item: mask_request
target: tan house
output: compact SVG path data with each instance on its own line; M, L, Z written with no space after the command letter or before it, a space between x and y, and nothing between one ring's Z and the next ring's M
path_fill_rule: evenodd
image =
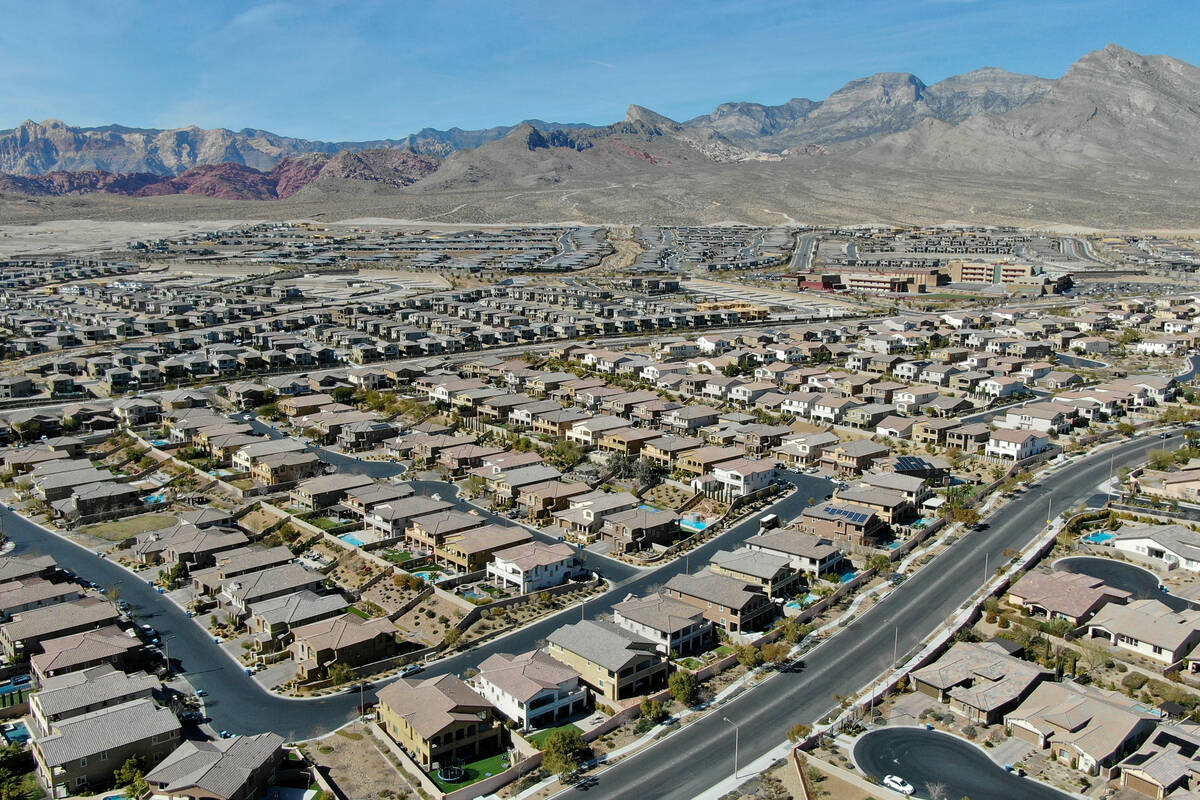
M135 755L147 768L156 765L178 746L181 736L180 723L173 712L156 706L151 699L141 698L52 723L50 733L32 737L32 749L39 777L54 798L91 794L89 787L104 788L112 785L114 771Z
M468 762L500 752L504 746L503 729L496 719L493 706L465 683L451 674L419 681L400 679L381 690L378 695L380 719L386 733L424 769L429 770L434 763L445 764Z
M251 474L254 480L266 486L274 486L293 483L319 475L323 467L319 459L315 454L307 452L286 452L262 456L255 460Z
M1006 713L1016 708L1042 681L1053 678L1053 673L1034 664L1012 656L993 643L955 642L946 653L933 663L913 671L909 676L913 689L950 705L951 709L972 722L988 725L1000 722Z
M547 640L547 650L552 657L576 670L587 685L600 696L612 701L623 700L662 689L666 686L669 664L657 650L655 642L626 630L612 623L588 620L563 626L551 633Z
M378 661L396 654L399 648L396 627L385 617L365 620L356 615L347 613L297 627L292 630L294 638L291 648L292 656L297 665L297 678L302 681L312 680L325 675L334 663L343 663L353 667Z
M740 447L726 447L710 446L700 448L684 453L677 461L676 465L679 470L697 475L704 475L710 473L715 465L744 457L744 450Z
M434 548L435 561L453 566L457 571L469 573L485 569L496 552L528 542L533 538L526 528L489 524L445 536L440 546Z
M731 633L764 630L766 624L775 614L775 608L760 585L709 570L704 570L696 573L675 575L664 585L664 594L703 609L706 618Z

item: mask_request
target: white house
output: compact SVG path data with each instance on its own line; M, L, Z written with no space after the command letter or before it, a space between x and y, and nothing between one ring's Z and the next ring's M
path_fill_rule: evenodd
M564 543L547 544L539 541L533 541L496 552L493 560L486 565L487 578L503 588L510 588L521 594L536 592L563 584L579 569L574 548Z
M1164 664L1176 664L1200 642L1200 611L1188 610L1177 612L1157 600L1147 599L1134 601L1126 605L1111 603L1104 605L1087 624L1087 635L1091 638L1105 638L1115 647L1131 651Z
M776 473L776 464L770 461L745 458L740 458L718 464L712 468L711 477L720 489L736 497L747 495L771 485Z
M1018 461L1045 451L1049 445L1049 435L1035 431L998 430L993 432L985 447L985 456L994 457Z
M522 729L545 727L584 711L588 704L588 689L580 681L579 672L538 650L518 655L497 653L484 660L479 667L479 673L472 681L475 689L509 719L518 723Z
M1136 554L1154 562L1165 569L1170 570L1179 567L1192 571L1200 572L1200 534L1182 525L1146 525L1121 528L1110 542L1115 549Z
M1157 337L1138 342L1136 346L1136 351L1140 354L1163 356L1175 354L1179 349L1183 340L1175 338Z

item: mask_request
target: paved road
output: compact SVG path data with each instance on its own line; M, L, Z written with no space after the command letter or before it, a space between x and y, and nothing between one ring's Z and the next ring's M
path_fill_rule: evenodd
M1063 510L1087 495L1108 473L1110 455L1106 452L1075 461L1029 489L1015 502L1008 504L994 516L989 529L968 534L822 646L808 653L799 666L777 675L725 705L719 714L713 714L599 774L587 795L591 798L686 800L695 797L730 775L734 730L725 718L740 726L741 763L747 764L780 744L793 724L817 720L833 708L833 694L852 694L891 667L895 640L901 657L950 617L985 579L985 553L991 570L1002 561L1005 548L1022 549L1044 527L1048 497L1052 495L1055 507ZM1144 437L1123 443L1116 452L1117 464L1135 464L1161 441L1156 437Z
M159 631L176 669L184 671L193 685L208 692L206 706L214 728L249 734L270 730L295 741L328 732L354 717L358 702L357 692L315 700L283 699L266 691L211 641L211 637L176 605L129 572L82 547L14 513L0 510L0 525L16 546L15 553L47 553L65 568L104 587L119 586L122 599L130 603L137 618L150 623ZM479 645L429 666L428 674L452 672L461 674L495 652L519 653L544 645L545 638L560 625L605 613L631 593L640 595L653 590L694 563L698 569L719 549L730 549L757 532L757 519L751 519L715 537L685 558L655 570L639 570L625 564L585 552L585 564L597 568L602 560L605 576L615 583L612 590L588 602L583 609L571 609L541 620L506 637ZM808 506L809 497L823 499L830 485L822 479L789 473L785 474L799 489L768 509L786 521L796 517ZM413 485L423 494L440 487L444 493L448 484L417 481ZM374 688L364 693L367 704L375 700Z
M879 780L890 774L899 776L915 787L914 797L931 798L930 786L940 784L945 790L942 796L948 798L970 798L974 800L1066 800L1071 796L1033 780L1022 778L998 765L976 746L950 734L914 728L890 728L870 732L859 738L852 756L862 772Z

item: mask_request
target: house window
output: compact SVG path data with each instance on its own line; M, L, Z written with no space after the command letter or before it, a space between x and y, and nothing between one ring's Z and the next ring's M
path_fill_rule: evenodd
M82 769L83 768L87 767L88 762L87 758L83 758L81 759L80 760L79 765Z

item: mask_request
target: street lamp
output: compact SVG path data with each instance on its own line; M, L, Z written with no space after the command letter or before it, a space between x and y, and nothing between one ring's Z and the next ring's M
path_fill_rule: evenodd
M730 720L727 716L722 719L733 726L735 731L735 739L734 778L738 778L739 764L739 749L740 729L738 725Z

